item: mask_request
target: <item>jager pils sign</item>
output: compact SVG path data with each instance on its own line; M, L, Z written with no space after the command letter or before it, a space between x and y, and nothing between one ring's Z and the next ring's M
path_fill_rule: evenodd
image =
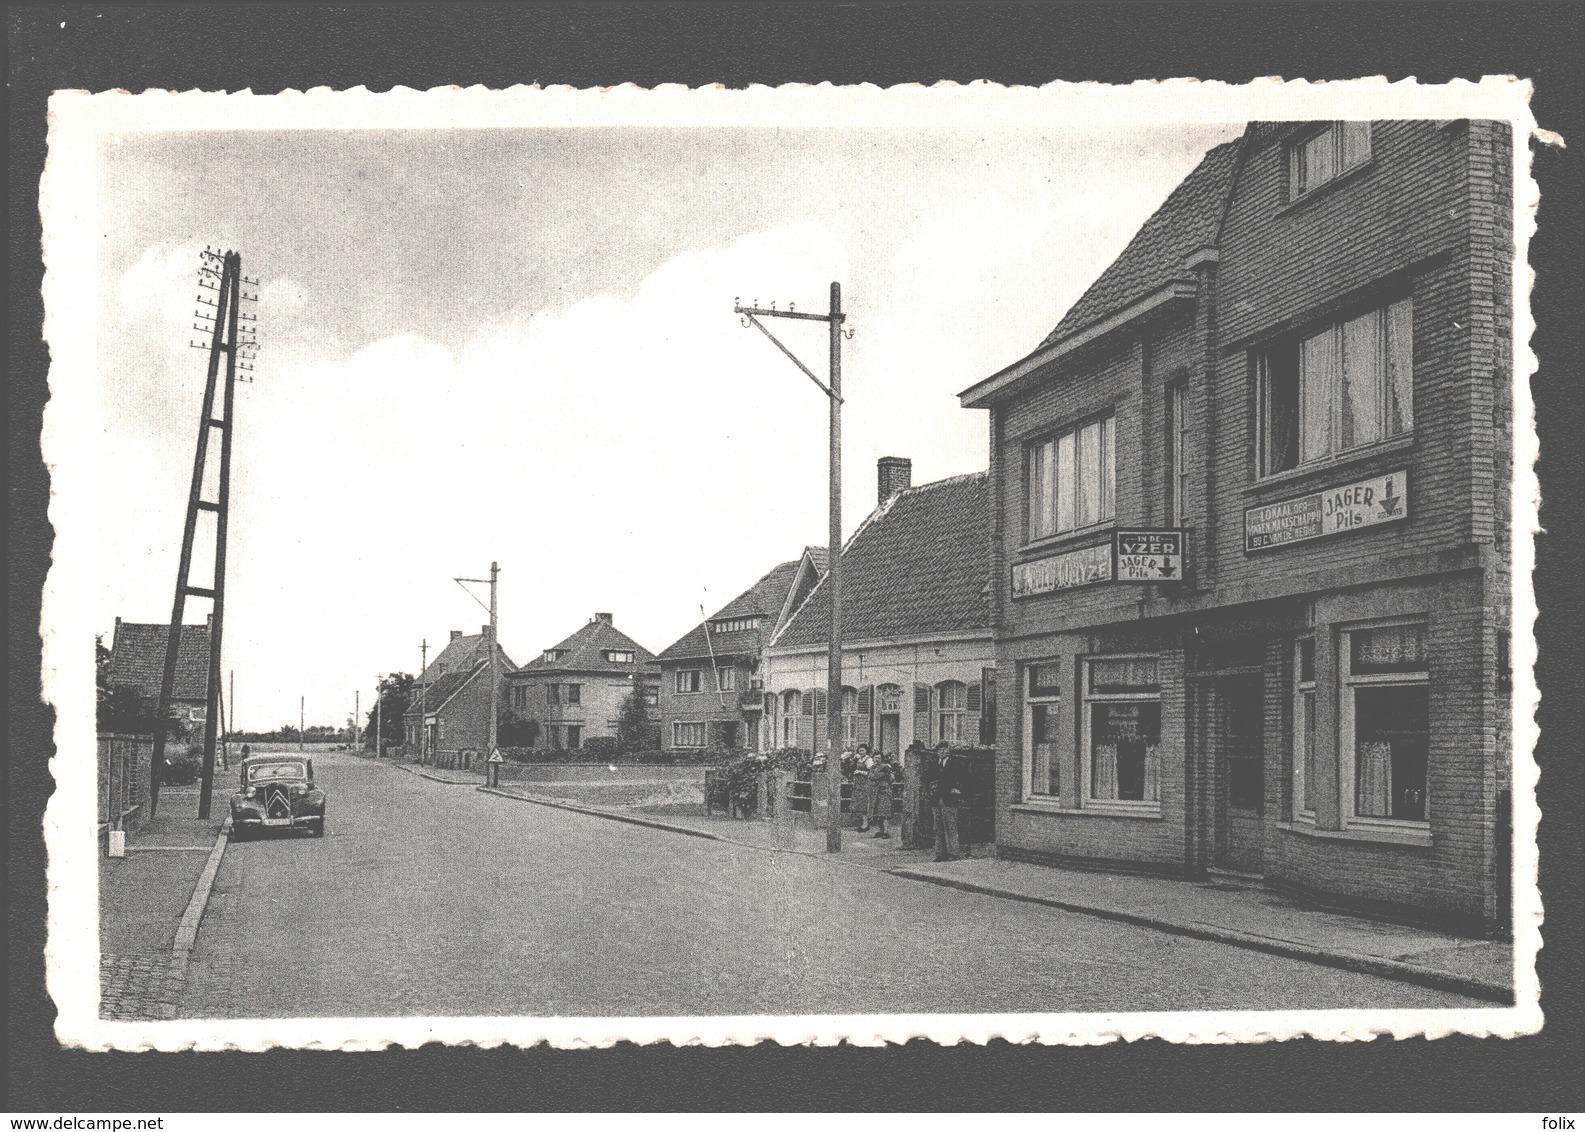
M1248 509L1245 513L1246 553L1329 536L1405 519L1409 515L1410 497L1407 470L1401 470L1378 476L1359 480L1281 502Z
M1177 529L1119 529L1113 532L1113 579L1121 583L1174 583L1182 581L1184 566L1184 531Z

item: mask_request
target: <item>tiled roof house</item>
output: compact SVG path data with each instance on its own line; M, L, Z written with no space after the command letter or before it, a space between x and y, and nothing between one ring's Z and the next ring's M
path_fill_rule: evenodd
M161 688L170 628L168 624L130 623L117 618L114 629L108 676L109 687L128 687L153 704L157 701ZM206 712L212 629L206 625L183 624L177 656L176 677L172 697L173 710L193 721L202 720Z
M663 749L759 747L763 703L762 682L757 675L765 643L815 587L826 566L825 548L806 547L801 557L779 565L659 654L660 679L658 701Z
M848 744L863 742L897 753L914 740L979 743L982 719L991 719L986 700L993 654L988 601L989 495L985 472L909 487L907 462L888 457L881 468L880 502L842 549L843 733ZM823 578L795 609L767 647L766 689L774 695L774 745L811 749L826 736L826 658L830 609L829 589Z
M577 749L586 738L616 735L623 703L635 689L652 694L657 672L654 656L614 626L612 613L600 612L575 632L510 674L507 681L508 703L515 716L540 724L539 745L562 749Z

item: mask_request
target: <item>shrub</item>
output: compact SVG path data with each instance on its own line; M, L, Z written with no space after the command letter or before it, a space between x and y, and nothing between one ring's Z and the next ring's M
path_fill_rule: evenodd
M202 765L202 753L196 750L192 749L182 754L166 754L161 776L162 785L182 786L189 785L197 781L201 773Z
M588 757L590 761L618 761L626 754L621 740L611 736L595 736L584 741L582 745L582 753Z

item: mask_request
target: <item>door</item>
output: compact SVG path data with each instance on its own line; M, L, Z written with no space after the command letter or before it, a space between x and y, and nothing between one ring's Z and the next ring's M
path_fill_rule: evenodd
M881 714L880 719L880 749L882 753L889 755L894 759L899 755L900 745L900 716L896 714Z
M1227 869L1258 874L1263 872L1264 820L1264 795L1263 686L1259 675L1223 678L1216 685L1215 736L1218 826L1216 864Z

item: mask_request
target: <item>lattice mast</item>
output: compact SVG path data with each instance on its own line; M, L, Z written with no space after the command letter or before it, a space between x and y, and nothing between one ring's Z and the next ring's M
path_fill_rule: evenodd
M186 597L211 598L212 610L206 689L205 736L198 817L209 818L218 735L231 455L236 382L251 382L257 348L257 315L241 312L242 302L256 302L258 281L242 276L240 253L206 248L202 254L194 329L209 334L209 342L189 342L190 347L209 351L207 373L159 700L151 773L151 810L157 808L171 700L174 690ZM214 568L210 586L193 585L191 571L198 516L203 510L216 514ZM203 499L204 475L213 432L221 433L217 499ZM215 401L223 360L225 379L220 416L215 415Z

